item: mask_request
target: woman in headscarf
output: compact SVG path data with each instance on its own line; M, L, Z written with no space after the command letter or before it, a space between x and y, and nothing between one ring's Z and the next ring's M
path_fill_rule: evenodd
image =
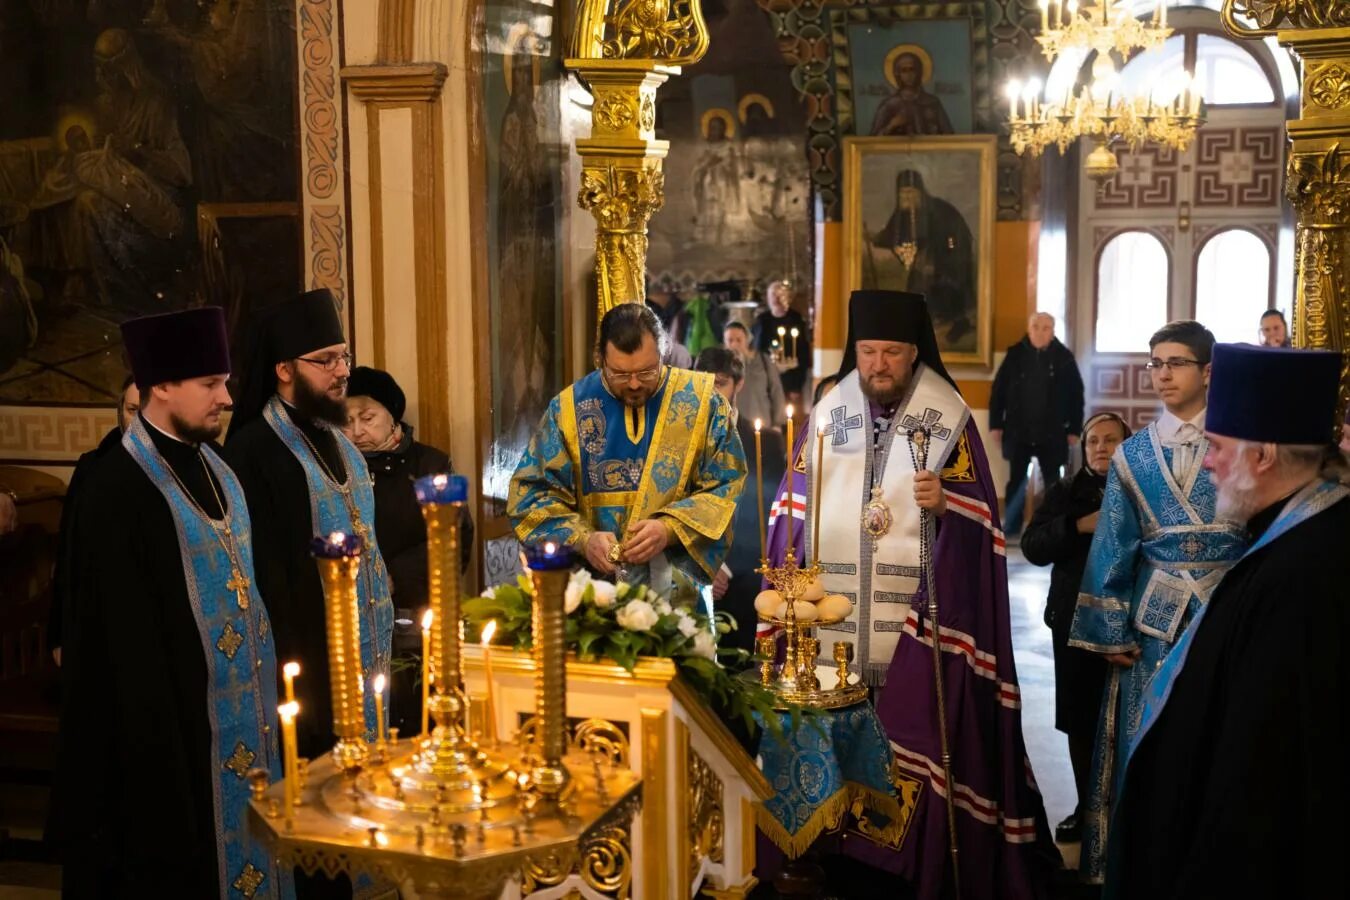
M451 461L445 452L413 440L413 427L401 421L407 404L404 393L390 373L369 367L356 367L350 374L346 401L348 418L344 431L364 456L372 478L375 501L375 532L388 569L396 615L394 639L394 657L419 654L421 642L416 622L427 603L428 587L426 526L412 484L420 476L452 472ZM393 672L390 724L408 733L407 728L416 726L420 712L415 701L419 695L413 680L414 666ZM461 566L466 569L471 556L474 524L466 506L461 517Z
M1079 807L1055 829L1057 842L1070 843L1080 840L1079 811L1087 787L1107 665L1100 655L1068 646L1069 632L1106 485L1112 453L1132 432L1121 417L1107 411L1090 417L1083 428L1084 467L1049 487L1022 539L1021 548L1027 561L1039 566L1052 564L1051 583L1044 616L1045 624L1051 628L1056 692L1056 728L1067 735Z

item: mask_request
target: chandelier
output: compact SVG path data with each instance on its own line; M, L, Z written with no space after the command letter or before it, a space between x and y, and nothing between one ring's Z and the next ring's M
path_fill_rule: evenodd
M1048 61L1052 62L1066 49L1096 50L1100 56L1113 51L1126 58L1136 49L1145 51L1161 47L1172 31L1167 25L1166 0L1159 0L1149 24L1137 19L1130 12L1128 0L1102 0L1098 4L1087 3L1080 8L1076 0L1040 0L1041 31L1036 37Z
M1095 180L1104 180L1119 171L1119 163L1111 147L1119 141L1134 150L1149 142L1185 151L1205 119L1205 109L1196 81L1190 73L1172 83L1156 85L1144 95L1126 96L1120 92L1120 74L1111 55L1115 53L1127 60L1135 50L1146 52L1160 47L1173 30L1167 27L1166 0L1160 0L1149 23L1133 18L1125 2L1106 0L1079 8L1075 0L1041 0L1042 33L1036 37L1051 63L1065 50L1096 51L1090 82L1078 89L1068 88L1062 97L1043 97L1040 81L1010 82L1007 89L1010 106L1009 128L1012 147L1019 154L1040 155L1048 146L1057 146L1061 153L1082 136L1093 140L1094 148L1085 161L1085 172Z

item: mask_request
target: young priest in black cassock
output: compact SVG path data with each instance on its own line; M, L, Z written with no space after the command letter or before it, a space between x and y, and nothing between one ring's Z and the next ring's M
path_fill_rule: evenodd
M1341 354L1219 344L1214 350L1206 426L1210 449L1206 459L1218 491L1217 516L1245 522L1253 544L1225 577L1149 685L1138 740L1132 745L1112 839L1122 842L1107 874L1106 896L1122 898L1327 897L1336 860L1350 841L1350 780L1343 735L1350 713L1350 658L1343 645L1350 628L1350 589L1342 562L1350 542L1350 489L1343 484L1347 463L1332 444Z
M62 850L65 897L289 897L289 876L279 874L267 848L250 832L247 772L252 767L282 772L276 714L276 666L268 615L254 584L248 511L238 481L213 448L230 397L226 387L230 364L223 312L211 307L127 321L121 330L143 405L117 441L92 463L84 479L74 537L78 548L64 641L64 699L49 838Z

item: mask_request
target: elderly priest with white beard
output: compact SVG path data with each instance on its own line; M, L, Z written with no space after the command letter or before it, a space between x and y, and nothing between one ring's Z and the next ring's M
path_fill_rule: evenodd
M1245 523L1252 541L1154 676L1144 696L1141 723L1126 760L1125 786L1112 837L1122 843L1107 870L1107 895L1119 898L1326 897L1337 859L1350 842L1350 774L1343 737L1350 714L1350 657L1344 645L1350 630L1350 588L1343 563L1350 540L1350 487L1346 486L1346 460L1333 444L1341 353L1219 345L1214 351L1206 431L1210 445L1205 464L1213 473L1219 515Z

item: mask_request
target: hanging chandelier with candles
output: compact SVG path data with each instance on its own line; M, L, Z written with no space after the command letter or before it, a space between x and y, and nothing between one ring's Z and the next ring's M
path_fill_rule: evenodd
M1137 150L1147 142L1186 151L1205 119L1205 108L1193 75L1155 86L1146 95L1126 96L1119 91L1121 78L1111 53L1128 59L1133 52L1158 49L1173 32L1167 25L1166 0L1160 0L1149 23L1132 17L1126 3L1110 0L1079 7L1074 0L1041 0L1043 32L1037 38L1051 63L1065 50L1097 51L1090 82L1076 90L1070 86L1061 97L1045 97L1039 79L1009 82L1007 93L1010 104L1009 130L1012 147L1019 154L1038 156L1049 146L1057 146L1061 153L1082 136L1093 140L1094 148L1085 161L1085 171L1097 181L1114 175L1120 167L1111 145L1118 142Z

